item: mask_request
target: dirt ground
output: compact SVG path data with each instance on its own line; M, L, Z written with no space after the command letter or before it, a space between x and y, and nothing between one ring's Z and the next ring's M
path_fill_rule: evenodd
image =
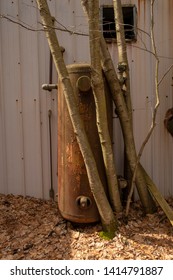
M26 260L30 259L35 260L90 260L88 259L97 260L107 259L110 260L118 260L139 259L144 260L148 259L153 260L173 260L173 228L165 216L162 210L158 207L158 212L152 215L143 216L139 202L134 203L131 209L128 224L125 224L120 218L119 223L119 229L115 237L111 240L105 240L100 237L101 226L99 223L90 225L75 225L70 222L64 220L59 213L56 202L46 201L29 197L25 198L21 196L7 195L0 195L0 259L13 260ZM168 202L173 209L173 199L169 199Z

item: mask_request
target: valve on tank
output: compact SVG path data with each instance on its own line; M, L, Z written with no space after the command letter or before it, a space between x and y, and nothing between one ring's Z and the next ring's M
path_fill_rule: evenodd
M90 198L85 196L79 196L79 198L78 196L76 200L78 207L80 207L82 209L86 209L90 207L92 203Z

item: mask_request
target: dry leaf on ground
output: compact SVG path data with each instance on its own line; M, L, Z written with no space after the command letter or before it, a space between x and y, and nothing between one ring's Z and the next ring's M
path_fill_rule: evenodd
M135 202L131 209L128 224L125 224L120 218L119 223L119 230L113 240L105 240L99 237L99 231L101 231L101 223L85 225L75 225L70 222L64 220L61 216L58 210L57 203L34 198L10 195L0 195L0 259L25 260L31 259L36 260L40 259L44 260L48 259L69 260L86 260L90 259L97 260L106 259L111 260L140 259L144 260L147 259L156 260L160 259L169 260L173 260L173 229L160 208L159 207L156 214L144 216L141 210L139 202ZM173 207L173 199L169 199L168 202L171 207Z

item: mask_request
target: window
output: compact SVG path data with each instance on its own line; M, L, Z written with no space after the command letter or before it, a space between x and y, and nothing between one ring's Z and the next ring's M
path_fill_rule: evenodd
M114 11L113 6L103 6L101 7L102 27L103 35L106 40L107 41L111 41L116 39L115 23L114 18ZM125 37L126 41L136 41L136 14L137 14L135 5L132 5L128 6L124 6L122 7L123 11L124 26L125 32Z

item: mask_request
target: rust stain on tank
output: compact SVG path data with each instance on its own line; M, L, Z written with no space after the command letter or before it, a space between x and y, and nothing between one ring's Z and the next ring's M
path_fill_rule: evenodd
M85 223L94 222L100 219L98 211L92 194L90 188L86 168L73 129L63 94L61 82L59 80L58 89L58 206L63 217L74 222ZM88 139L95 158L100 177L106 189L106 181L105 172L99 138L97 130L94 99L90 85L90 74L91 70L89 65L83 64L85 65L72 65L68 66L68 70L70 79L75 92L75 94L80 114L83 120ZM111 117L110 123L112 121L112 117Z
M79 147L77 141L75 142L77 143L67 143L66 148L66 149L67 165L69 169L72 173L73 174L86 174L86 170L81 153L79 149Z

